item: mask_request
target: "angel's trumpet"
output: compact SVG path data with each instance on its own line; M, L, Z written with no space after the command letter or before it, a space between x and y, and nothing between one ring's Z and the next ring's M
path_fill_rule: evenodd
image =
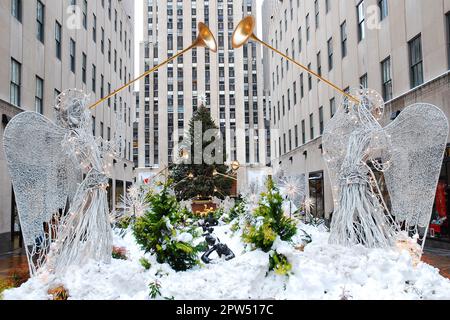
M126 84L90 106L90 110L96 107L105 101L109 99L128 87L132 84L145 77L157 70L171 61L182 55L188 51L196 47L205 47L213 52L217 52L217 44L215 38L210 30L205 24L200 22L198 26L199 32L197 39L188 47L179 52L158 65L147 71L138 77L127 83Z
M234 32L232 38L232 45L234 49L238 48L242 46L250 40L253 40L268 48L272 50L294 64L303 69L309 73L327 84L351 100L358 104L361 102L334 84L317 73L311 70L275 48L261 40L254 34L254 29L256 24L255 19L251 16L247 16L239 23Z

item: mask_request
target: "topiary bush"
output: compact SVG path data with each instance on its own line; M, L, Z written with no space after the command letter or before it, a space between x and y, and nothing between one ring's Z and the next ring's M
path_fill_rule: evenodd
M273 245L278 236L283 241L290 241L297 232L296 223L284 214L283 207L283 199L271 177L269 177L266 183L266 192L262 193L258 206L253 213L253 219L247 223L243 230L242 237L245 242L251 244L254 248L258 248L266 252L270 252L269 259L269 271L273 271L279 275L288 275L292 267L285 256L276 252L276 250L272 250Z
M142 257L139 261L142 266L145 270L149 270L151 267L152 266L148 259L147 259L144 257Z
M292 266L288 261L288 260L285 255L280 254L275 251L273 251L270 256L269 259L269 271L274 271L276 274L281 275L288 275L288 273L292 270Z
M242 199L237 199L235 202L235 204L228 214L228 222L230 222L236 219L245 215L246 211L246 202Z
M291 218L284 216L283 205L283 199L272 179L273 178L268 178L266 185L267 187L267 191L261 194L261 198L258 207L253 211L254 221L246 224L242 236L244 241L253 245L255 248L259 248L266 252L270 251L278 235L282 241L290 241L297 231L296 223Z
M183 217L187 213L181 210L176 198L169 189L171 181L163 185L163 189L157 194L150 193L147 197L148 204L150 209L141 217L138 218L133 226L133 231L137 242L145 252L148 252L156 255L158 263L167 263L176 271L184 271L193 267L199 263L197 256L199 250L192 243L193 237L192 233L182 225Z

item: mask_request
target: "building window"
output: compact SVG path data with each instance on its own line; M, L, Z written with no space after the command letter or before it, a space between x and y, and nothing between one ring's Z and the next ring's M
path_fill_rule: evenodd
M281 158L282 151L281 142L281 137L279 137L278 140L278 153Z
M350 92L350 87L347 86L344 90L345 93L349 94ZM344 98L344 103L342 104L347 105L348 103L348 98L346 95Z
M303 72L300 76L300 95L302 99L304 96L304 79Z
M102 122L100 122L100 137L103 138L104 138L104 123Z
M306 144L306 127L305 120L302 120L301 124L302 126L302 144Z
M294 11L293 6L293 2L292 4L293 0L290 0L290 18L292 22L293 18L293 9Z
M87 30L87 9L88 5L87 0L83 0L83 4L82 13L83 17L82 18L82 23L85 30Z
M320 22L319 17L319 5L318 0L315 0L314 6L315 10L315 28L318 29L319 27Z
M307 43L310 39L310 29L309 14L307 14L305 22L306 24L306 33Z
M117 27L118 23L117 25L118 19L118 14L117 10L115 10L115 14L114 25L114 31L117 32Z
M95 116L92 116L92 133L94 137L96 134L96 120Z
M39 1L37 1L37 18L36 16L37 24L37 38L40 42L44 43L44 28L45 10L45 6Z
M382 82L382 90L383 98L386 102L387 101L391 100L393 95L392 88L391 67L391 61L389 56L388 58L381 62Z
M72 39L70 39L70 68L73 73L75 73L76 63L76 44L74 40Z
M312 114L311 113L309 117L310 127L310 139L313 140L314 138L314 115Z
M347 55L347 34L346 21L345 21L341 24L340 28L341 40L341 50L342 58L346 57Z
M104 98L104 76L102 73L101 78L100 93L100 97L103 98Z
M330 0L325 0L326 13L329 13L331 8Z
M95 94L96 90L96 66L94 65L92 65L92 90Z
M308 73L308 90L311 91L312 89L312 78L311 73ZM308 69L311 70L311 63L308 64Z
M105 33L104 28L101 28L101 53L104 54L104 47L105 37Z
M288 133L289 144L289 151L292 151L292 131L290 128L288 132L289 134Z
M93 35L92 33L93 41L95 44L97 40L97 19L95 14L93 14L93 25L92 29Z
M15 60L13 58L11 61L11 72L10 93L10 102L12 105L19 106L21 105L21 64Z
M86 84L87 72L87 57L85 53L83 53L82 56L82 81L85 85Z
M278 121L282 120L281 119L281 114L280 109L281 111L280 107L280 103L278 100L277 104L278 110Z
M285 31L287 32L288 26L287 11L286 9L284 12Z
M447 41L447 53L448 65L448 69L450 69L450 13L449 11L446 15L446 23Z
M117 51L115 48L114 53L114 71L117 72Z
M365 39L365 18L364 5L364 1L361 1L357 6L357 12L358 32L358 41Z
M44 86L44 82L41 78L37 77L36 78L36 86L35 105L35 111L38 113L43 114L43 98Z
M298 125L295 125L294 133L295 135L295 147L296 149L299 145L299 139L298 132L299 134L298 129Z
M322 135L324 130L324 120L323 109L322 105L319 109L319 125L320 135Z
M287 95L288 111L292 110L291 109L291 90L289 89L288 88Z
M422 54L421 39L421 35L419 35L408 43L409 47L410 72L411 88L417 87L423 83L423 67Z
M321 52L319 51L317 54L317 72L320 77L322 74L321 56Z
M107 87L108 91L108 96L111 92L111 83L108 83ZM111 98L108 98L107 103L109 108L110 106L111 108Z
M328 69L330 72L333 68L333 43L332 38L330 38L327 43L328 53Z
M378 0L378 4L380 12L380 21L381 21L388 16L388 1L386 0Z
M108 53L107 51L108 59L108 63L111 64L111 41L112 40L108 39Z
M279 24L280 38L280 43L282 41L283 37L282 25L282 21L280 21Z
M368 78L367 73L365 74L364 75L360 77L360 87L364 89L367 89L368 87Z
M295 81L293 84L293 100L295 106L297 103L297 84Z
M336 107L335 98L331 98L333 99L330 99L330 118L331 118L335 115L336 111Z
M12 16L16 18L19 22L22 22L22 0L11 0L11 12Z
M301 26L298 30L298 50L300 54L302 50L302 31Z
M60 23L56 22L55 25L55 44L56 56L60 61L61 59L61 49L62 43L61 45L62 39L62 27Z

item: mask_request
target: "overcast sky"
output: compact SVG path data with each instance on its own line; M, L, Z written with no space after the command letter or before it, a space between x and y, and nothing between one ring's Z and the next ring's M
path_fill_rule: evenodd
M139 44L143 39L143 16L142 12L143 8L143 0L135 0L135 30L134 34L135 38L135 74L138 75L139 73ZM263 0L256 0L258 8L258 28L257 35L261 35L261 29L262 25L260 20L261 14L261 9Z

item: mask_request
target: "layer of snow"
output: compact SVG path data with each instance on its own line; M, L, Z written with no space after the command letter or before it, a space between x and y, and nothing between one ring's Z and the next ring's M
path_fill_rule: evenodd
M236 258L230 261L217 260L214 264L199 266L186 272L175 273L168 265L158 264L153 256L141 252L131 232L127 232L123 238L115 236L114 245L127 248L128 260L113 260L109 266L92 262L80 269L72 269L60 280L44 276L30 280L19 288L4 292L4 299L48 299L47 290L61 284L68 290L71 299L150 299L148 285L156 280L161 284L161 299L167 298L184 299L340 299L344 297L350 299L450 299L450 281L440 276L438 270L424 263L414 266L412 259L408 253L393 250L367 249L361 246L350 248L328 245L328 232L310 226L300 225L298 226L312 236L312 242L306 246L303 252L293 248L301 242L302 231L295 237L293 245L276 240L275 246L278 252L284 254L292 264L292 273L288 276L279 276L272 272L267 274L269 255L259 250L252 251L242 243L239 234L233 235L228 226L216 227L215 234L235 252ZM145 270L138 261L145 256L153 266L149 270Z

